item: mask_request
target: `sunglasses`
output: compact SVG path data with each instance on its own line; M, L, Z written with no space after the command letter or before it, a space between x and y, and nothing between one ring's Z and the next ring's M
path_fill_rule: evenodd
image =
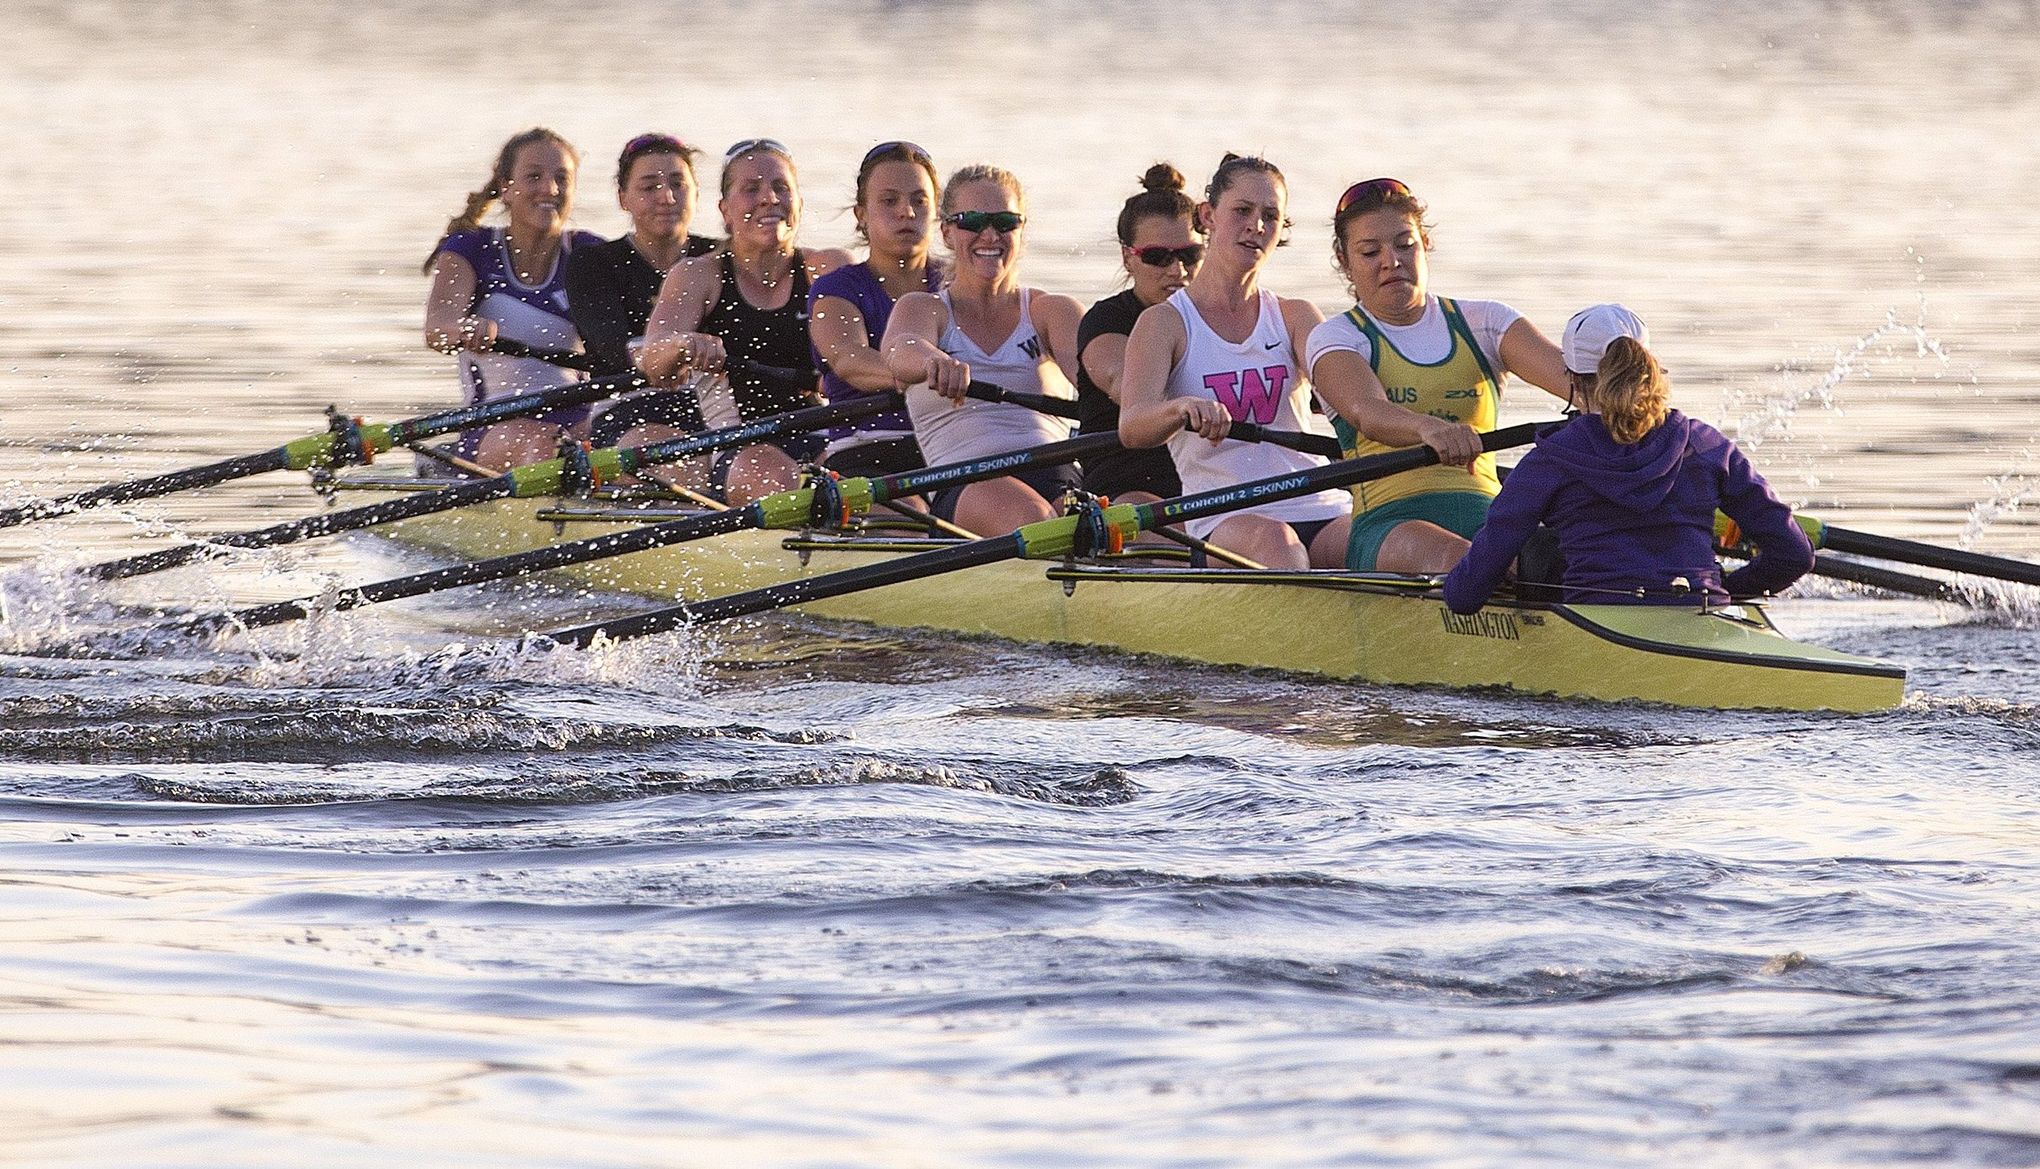
M693 152L680 140L670 135L658 133L648 133L639 135L629 140L622 149L622 155L627 158L634 158L639 155L650 153L673 153L685 155Z
M727 149L722 159L726 165L743 155L762 150L774 152L790 160L791 152L784 144L773 138L752 138L739 141Z
M875 160L886 154L896 151L904 151L912 161L933 167L933 159L926 150L913 142L902 140L895 140L878 144L869 150L860 164L860 171L872 166Z
M1178 248L1171 248L1155 245L1132 249L1135 255L1143 264L1159 268L1180 262L1186 269L1197 267L1205 251L1204 245L1194 244Z
M978 234L988 226L1003 234L1012 233L1026 221L1022 213L1007 211L986 212L978 211L963 211L944 216L942 221L969 234Z
M1384 203L1391 197L1413 197L1409 188L1399 180L1391 178L1376 178L1353 184L1343 193L1338 202L1335 214L1343 214L1351 208L1364 202Z

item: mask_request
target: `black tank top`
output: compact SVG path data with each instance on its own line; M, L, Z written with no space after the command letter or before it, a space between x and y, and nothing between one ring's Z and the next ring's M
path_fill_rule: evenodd
M730 369L728 378L740 418L746 422L816 404L819 379L813 361L808 325L809 281L803 255L795 253L791 291L785 305L777 309L760 309L744 299L738 287L732 256L727 252L721 257L719 294L701 323L701 331L720 337L729 356L747 358L762 365L797 371L800 386L787 386L738 369Z

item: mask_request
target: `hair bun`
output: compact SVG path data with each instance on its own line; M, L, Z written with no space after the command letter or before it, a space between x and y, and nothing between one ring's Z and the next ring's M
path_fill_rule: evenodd
M1173 191L1184 191L1186 187L1186 179L1178 169L1166 162L1157 162L1146 171L1140 181L1143 189L1150 192Z

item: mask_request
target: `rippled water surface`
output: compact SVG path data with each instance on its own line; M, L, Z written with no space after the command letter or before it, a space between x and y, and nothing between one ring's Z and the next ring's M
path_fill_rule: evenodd
M1817 580L1773 607L1789 633L1910 668L1907 704L1876 716L1701 713L1367 686L777 619L592 653L534 649L514 637L634 605L531 585L448 595L206 645L140 634L159 618L396 574L417 558L378 539L335 540L114 585L82 586L57 569L310 512L316 500L275 476L0 534L0 1163L41 1166L1847 1165L2040 1163L2040 650L2030 592L2002 589L1975 607L1885 599ZM324 405L394 419L450 401L450 373L416 344L424 251L508 132L544 121L584 147L579 223L614 234L606 156L653 125L709 145L768 132L801 154L813 242L845 242L851 167L873 140L910 136L950 163L1001 161L1030 184L1031 281L1090 300L1112 288L1111 214L1152 158L1206 172L1221 149L1264 149L1289 172L1298 226L1272 282L1341 309L1326 253L1329 203L1354 178L1401 174L1432 202L1441 291L1509 300L1553 333L1581 303L1620 298L1648 318L1687 407L1733 431L1792 502L1846 526L2037 559L2031 427L2039 401L2040 17L2029 4L1455 4L1348 13L1294 4L588 6L21 3L0 49L3 502L260 449L319 428Z

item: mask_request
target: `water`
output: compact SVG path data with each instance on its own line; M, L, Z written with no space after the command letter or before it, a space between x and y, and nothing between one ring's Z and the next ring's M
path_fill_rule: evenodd
M280 475L0 534L7 610L0 683L0 1162L27 1165L1231 1165L2030 1164L2040 1160L2040 845L2040 664L2030 593L1981 610L1875 599L1816 581L1774 609L1791 633L1908 665L1913 697L1884 716L1724 715L1368 687L779 620L605 655L530 651L510 637L629 605L523 587L455 594L200 648L133 636L157 609L210 609L391 575L417 562L377 540L338 540L98 589L56 583L50 569L307 513L311 497ZM1325 253L1329 202L1352 179L1398 173L1433 204L1440 290L1508 299L1552 332L1581 303L1620 298L1649 319L1686 407L1737 432L1784 496L1848 527L2032 558L2039 196L2040 18L2031 5L1457 4L1332 16L1321 6L717 5L671 10L387 2L354 6L17 4L0 58L0 252L11 270L0 321L0 482L49 493L263 448L316 428L324 404L391 419L450 400L444 363L417 347L422 252L508 132L544 121L585 147L579 223L614 233L605 154L651 125L709 144L770 132L801 154L812 243L844 242L850 167L873 140L911 135L947 165L989 158L1030 184L1033 282L1091 299L1112 287L1111 213L1150 159L1199 172L1224 148L1264 148L1291 176L1298 230L1270 283L1343 308ZM83 633L122 651L94 659L37 652ZM562 41L626 55L539 68ZM1507 422L1545 415L1519 390Z

